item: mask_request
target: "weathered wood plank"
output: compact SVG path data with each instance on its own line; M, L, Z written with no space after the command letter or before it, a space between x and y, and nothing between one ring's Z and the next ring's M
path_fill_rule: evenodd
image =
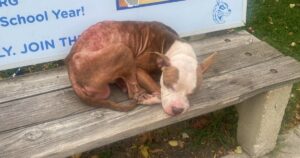
M170 117L165 114L160 106L146 106L140 107L135 110L128 113L123 113L102 109L96 109L49 122L22 129L20 129L0 134L0 157L36 157L62 157L120 140L140 133L161 127L197 116L203 114L217 110L242 101L257 94L271 89L277 86L290 83L300 79L300 63L288 57L281 57L273 60L227 73L221 75L206 79L203 84L201 91L190 98L193 105L187 113L174 117Z
M31 96L36 95L61 89L68 87L70 87L70 82L69 84L68 76L66 71L64 67L53 70L40 72L32 74L29 74L22 76L10 79L8 79L0 81L0 103L2 103L17 99L25 98Z
M233 48L245 45L250 45L254 43L261 41L254 36L250 34L246 31L238 31L240 32L225 33L217 34L213 33L209 34L205 37L202 39L197 40L193 41L190 41L190 43L197 52L196 51L197 55L205 54L210 53L216 51L224 50Z
M61 69L27 75L23 77L18 77L13 79L0 81L0 103L6 102L14 100L28 97L57 90L65 88L70 87L70 83L69 83L67 74L64 68ZM206 54L210 52L229 49L253 43L260 41L250 34L245 31L241 31L239 32L234 32L229 34L225 34L216 36L211 36L203 39L199 41L192 41L191 43L195 49L198 54ZM230 39L232 42L225 42L225 39Z
M29 98L21 99L0 104L0 132L33 124L40 123L50 120L57 119L76 113L83 112L91 109L91 107L84 106L73 93L71 89L66 89L57 92L34 96ZM208 72L207 77L215 76L238 69L270 60L282 55L273 49L265 43L259 42L254 44L250 47L244 46L219 52L215 63L210 71ZM125 100L127 97L120 92L115 90L111 97L112 100L117 101ZM199 58L203 58L202 56Z

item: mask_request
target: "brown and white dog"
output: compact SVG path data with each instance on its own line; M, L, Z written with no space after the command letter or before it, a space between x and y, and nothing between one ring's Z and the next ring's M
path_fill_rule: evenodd
M123 111L127 111L135 108L137 104L154 104L162 102L163 107L165 112L170 115L177 115L187 110L189 106L189 102L187 96L191 94L200 86L202 79L202 75L212 63L213 55L204 60L203 64L198 64L196 56L192 47L187 43L182 41L174 30L167 26L159 22L113 21L104 21L96 24L84 31L71 50L65 61L68 69L69 77L75 92L80 99L89 105L107 107L116 110ZM109 84L115 83L128 92L129 99L133 99L133 104L124 105L118 104L108 99L110 92ZM162 72L159 86L152 77L153 73Z

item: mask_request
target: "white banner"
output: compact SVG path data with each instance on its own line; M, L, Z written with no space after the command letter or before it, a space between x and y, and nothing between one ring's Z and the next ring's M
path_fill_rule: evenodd
M181 36L185 36L203 33L236 27L244 25L246 14L246 0L208 0L204 1L200 0L39 0L0 0L0 70L62 59L68 54L71 47L73 45L80 33L91 25L104 20L130 20L153 21L160 21L174 28Z

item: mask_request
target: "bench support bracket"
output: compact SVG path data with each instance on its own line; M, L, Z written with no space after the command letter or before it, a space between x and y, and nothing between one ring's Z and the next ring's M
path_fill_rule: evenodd
M237 109L239 114L238 128L237 133L237 137L238 143L242 146L243 150L247 153L252 157L259 157L264 155L271 151L275 148L276 143L281 124L290 95L292 87L292 85L285 85L285 86L260 94L241 103L237 105Z

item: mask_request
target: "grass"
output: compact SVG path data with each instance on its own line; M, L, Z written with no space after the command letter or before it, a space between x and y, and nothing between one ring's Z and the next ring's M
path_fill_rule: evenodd
M292 57L299 61L300 61L300 0L250 0L248 3L247 24L246 29L260 39L268 43L277 49L284 54ZM282 125L281 131L283 132L293 127L299 123L297 116L300 112L297 108L297 104L299 104L300 100L300 83L296 83L293 88L291 97L286 110Z
M291 56L299 61L300 61L300 0L249 0L248 7L247 27L249 31L260 39L270 44L274 47L279 50L286 55ZM297 1L299 5L295 6L294 8L290 8L290 4L297 4ZM295 45L293 47L292 44L294 41Z
M225 149L229 149L237 145L236 138L235 140L237 125L236 123L238 118L236 110L234 107L230 107L223 110L217 111L209 115L209 120L210 120L208 124L205 128L200 128L200 129L188 127L188 131L193 138L193 145L198 146L196 147L201 147L204 145L212 145L215 147L221 146L225 148Z

